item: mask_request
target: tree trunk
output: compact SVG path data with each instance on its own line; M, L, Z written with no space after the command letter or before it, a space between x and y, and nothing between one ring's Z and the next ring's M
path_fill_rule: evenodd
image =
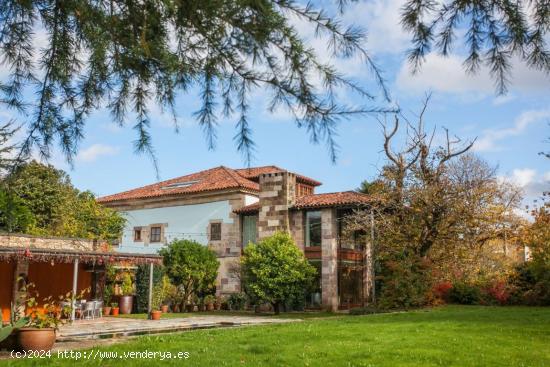
M273 303L272 303L274 310L275 314L278 315L280 314L280 302L275 302Z

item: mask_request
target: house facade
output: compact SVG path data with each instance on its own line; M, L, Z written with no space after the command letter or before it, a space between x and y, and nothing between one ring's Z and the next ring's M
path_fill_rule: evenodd
M153 254L174 239L191 239L210 247L218 256L220 267L216 286L218 294L227 294L241 291L241 285L235 268L244 247L278 231L289 232L298 246L318 272L315 290L307 295L306 306L334 310L363 304L369 293L369 274L368 243L364 240L365 236L345 230L345 217L355 209L368 207L370 200L368 196L351 191L332 193L316 194L315 189L322 184L314 179L273 166L233 169L222 166L123 192L99 198L99 202L123 213L127 222L117 251L132 253Z

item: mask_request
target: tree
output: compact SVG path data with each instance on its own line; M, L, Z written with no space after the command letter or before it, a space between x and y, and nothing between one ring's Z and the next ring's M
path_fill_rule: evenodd
M65 205L72 201L70 198L74 191L69 178L62 170L59 170L50 165L44 165L35 161L21 165L8 176L4 179L4 185L13 193L19 197L24 205L29 208L35 220L35 224L33 228L38 231L43 230L48 231L52 234L57 231L61 232L62 223L65 209L73 210Z
M405 281L410 292L409 300L399 299L399 305L418 304L416 291L425 292L421 287L413 289L408 286L416 282L417 270L422 268L427 276L430 270L433 274L433 279L448 279L459 272L477 274L482 269L481 260L488 263L497 259L488 257L485 248L499 244L505 249L519 244L518 235L523 223L514 213L521 199L521 191L512 185L497 179L494 169L478 157L468 152L474 142L463 142L457 138L452 138L447 130L443 130L441 146L433 146L436 131L430 134L424 133L423 118L427 105L427 100L417 123L412 125L403 115L395 115L392 125L383 124L384 136L384 150L388 160L376 180L376 185L365 185L364 189L379 200L373 200L369 212L359 212L348 219L347 228L352 231L361 229L368 234L372 221L376 230L374 255L384 274L382 285L392 285L394 290ZM396 151L393 146L403 120L407 120L407 132L404 147ZM409 280L401 279L403 275L411 276Z
M18 147L16 144L12 143L15 135L19 129L13 126L13 121L9 121L0 126L0 177L4 175L7 169L13 166L14 161L13 157Z
M8 191L4 190L0 190L0 228L2 228L9 233L16 232L26 232L34 223L34 218L29 208L25 206L21 199Z
M9 220L5 220L6 230L9 221L21 221L30 215L25 225L19 224L14 230L31 234L42 235L65 236L107 240L113 240L119 237L124 227L125 219L118 213L97 203L93 194L87 191L82 193L72 185L68 176L64 171L56 169L50 165L45 165L32 161L19 166L1 181L6 193L6 203L13 203Z
M528 67L550 73L550 52L547 42L550 29L550 6L547 0L516 1L500 0L448 0L439 2L431 0L407 0L402 12L401 21L404 29L412 34L412 46L408 56L414 72L419 69L426 55L434 49L445 56L449 55L457 38L462 38L468 54L464 61L465 69L472 74L478 72L482 64L486 64L495 80L498 93L506 93L514 56L529 66Z
M210 291L214 286L218 271L219 263L214 252L198 242L189 240L175 240L166 247L161 249L159 253L163 258L163 263L165 267L165 272L174 284L183 288L184 302L190 302L191 295L196 295L202 292Z
M246 247L241 262L245 291L251 299L261 303L266 302L271 303L277 315L280 311L280 306L286 302L298 299L304 296L304 292L312 282L316 272L315 268L309 264L288 233L280 232L264 239L257 244L251 244Z
M536 262L545 263L550 267L550 201L547 199L550 197L550 193L543 193L542 204L532 209L531 213L535 220L526 227L522 237L525 245L529 248L530 257Z
M298 127L306 128L315 142L325 139L333 159L337 149L333 133L339 119L348 115L378 111L376 107L347 107L337 101L336 90L343 87L368 100L374 99L371 94L335 70L333 66L320 62L312 49L306 45L289 19L293 17L310 24L320 34L329 37L328 48L334 56L345 57L360 56L370 68L379 84L383 87L383 78L363 46L364 32L356 27L343 28L337 18L333 19L310 4L304 5L284 0L267 1L193 0L184 2L149 0L134 2L122 1L33 0L0 2L0 46L3 64L10 70L9 79L0 89L4 95L0 101L29 115L28 134L21 151L29 152L35 145L43 156L49 156L52 143L56 138L69 160L75 155L87 117L95 110L105 106L119 124L124 124L130 111L135 116L136 150L154 155L149 128L150 103L155 103L172 114L177 129L176 103L178 95L198 86L202 106L194 114L205 132L209 148L215 148L217 118L220 113L228 117L236 113L236 146L248 161L254 148L248 116L251 90L261 88L270 92L269 111L278 107L287 108L295 118ZM42 29L47 35L47 44L36 46L33 42L36 29ZM23 91L30 87L35 90L35 99L26 98ZM41 60L36 66L32 57L38 54Z

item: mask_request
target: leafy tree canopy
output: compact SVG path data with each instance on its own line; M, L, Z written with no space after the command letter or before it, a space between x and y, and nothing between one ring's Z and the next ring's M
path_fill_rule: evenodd
M2 181L5 200L0 200L1 210L6 219L2 222L4 229L10 231L19 231L31 234L78 237L110 240L118 238L124 226L125 221L123 217L113 210L102 206L97 203L93 194L87 191L81 192L72 185L68 176L64 171L56 169L50 165L45 165L32 161L19 166Z
M184 301L190 301L190 296L210 291L214 288L214 284L218 273L219 263L214 252L207 247L195 241L187 240L175 240L167 246L161 249L159 253L163 258L163 263L165 267L165 271L174 284L183 288Z
M258 302L267 302L272 304L277 314L280 310L280 305L286 302L303 297L305 291L311 284L316 273L315 267L310 265L302 252L298 248L288 233L280 232L264 239L257 244L251 244L246 247L241 262L245 289L250 298Z
M343 27L340 22L312 6L286 0L255 0L249 1L215 0L167 1L152 0L134 1L31 0L0 2L0 48L4 65L10 69L9 80L0 86L3 96L0 101L28 114L28 137L22 147L22 152L29 152L34 145L46 157L50 155L50 149L56 138L69 160L74 156L87 118L95 109L106 106L119 124L123 124L131 112L137 134L135 145L137 152L148 152L154 157L149 130L151 102L172 113L176 121L175 109L178 93L185 93L195 86L200 89L201 106L194 114L204 130L210 149L215 147L218 116L236 114L236 145L248 161L254 148L248 117L251 89L262 88L271 94L269 110L279 107L287 108L294 116L298 126L306 128L314 142L325 140L329 146L331 157L335 157L337 148L333 134L338 119L349 114L372 112L378 108L367 107L351 108L338 103L335 94L338 88L344 87L369 100L373 98L371 94L335 70L331 65L320 62L311 48L306 45L289 19L294 17L311 24L321 34L329 37L328 47L334 55L344 57L361 56L371 68L378 83L383 84L382 77L363 47L364 33L357 27ZM47 42L39 47L32 43L37 32L46 32ZM32 98L23 97L28 87L35 92Z

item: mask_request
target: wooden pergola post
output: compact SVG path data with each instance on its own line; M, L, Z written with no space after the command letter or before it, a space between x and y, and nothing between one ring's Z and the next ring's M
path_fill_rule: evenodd
M150 315L152 311L152 307L153 287L153 282L154 264L152 263L150 263L149 276L149 283L148 302L148 314Z
M75 319L76 297L77 287L78 277L78 273L79 259L75 258L73 265L73 283L72 290L71 311L71 321L72 323Z

